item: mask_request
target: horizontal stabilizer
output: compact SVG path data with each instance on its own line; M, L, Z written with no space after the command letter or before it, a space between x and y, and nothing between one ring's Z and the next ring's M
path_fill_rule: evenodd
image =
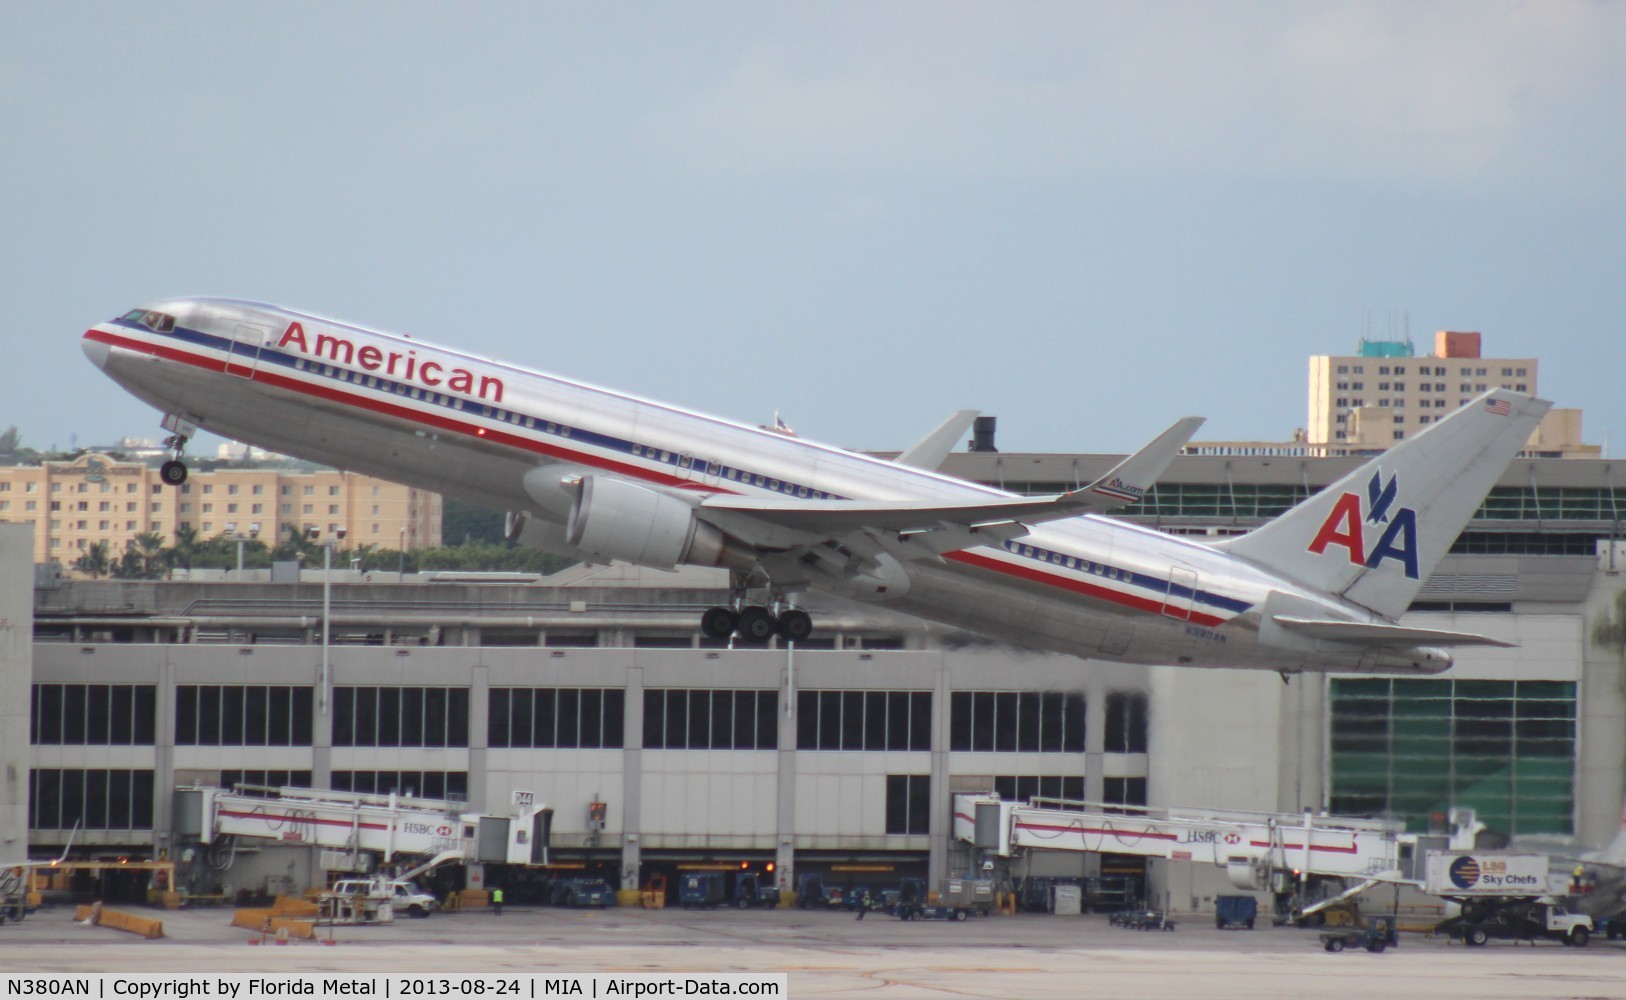
M1511 648L1517 644L1478 634L1381 624L1330 620L1313 620L1284 615L1274 615L1271 620L1289 631L1310 638L1364 645L1402 647L1479 645Z

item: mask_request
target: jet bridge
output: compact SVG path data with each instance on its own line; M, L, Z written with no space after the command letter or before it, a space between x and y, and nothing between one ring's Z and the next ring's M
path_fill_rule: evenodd
M237 785L230 790L206 786L187 786L177 789L177 832L195 836L205 845L230 837L246 837L341 851L353 858L363 851L378 855L385 864L403 856L430 861L416 871L452 860L530 865L546 863L552 811L525 793L516 793L511 816L495 816L464 812L467 803L400 796L298 788Z
M1038 849L1103 852L1221 865L1238 888L1261 890L1270 887L1272 874L1297 872L1313 876L1422 884L1416 854L1418 836L1405 833L1401 824L1389 821L1294 814L1261 814L1160 810L1036 798L1023 803L1007 802L986 794L956 794L954 806L954 837L999 856L1009 856L1021 849Z
M1428 858L1447 850L1472 850L1475 828L1464 824L1450 837L1406 833L1401 822L1304 814L1266 814L1147 808L1038 798L1019 803L1003 801L993 794L955 794L952 836L994 856L1008 857L1027 849L1103 852L1214 865L1224 868L1232 884L1244 890L1286 892L1311 880L1342 879L1345 889L1295 910L1294 919L1301 919L1383 883L1426 888Z

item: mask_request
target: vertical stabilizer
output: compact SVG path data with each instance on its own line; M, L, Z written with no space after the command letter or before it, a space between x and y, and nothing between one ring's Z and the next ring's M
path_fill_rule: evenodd
M1551 403L1500 388L1483 395L1421 433L1378 456L1287 513L1244 536L1218 543L1219 547L1315 589L1340 596L1392 620L1399 618L1538 424Z

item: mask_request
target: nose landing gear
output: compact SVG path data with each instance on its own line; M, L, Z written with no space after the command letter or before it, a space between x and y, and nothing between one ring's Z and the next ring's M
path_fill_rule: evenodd
M188 470L182 458L185 446L197 429L197 423L175 414L166 414L162 422L162 427L173 432L162 444L172 450L172 458L164 462L160 468L160 478L166 484L177 487L185 483L188 477Z
M188 470L184 462L177 458L164 461L160 468L160 478L166 485L179 486L185 483L188 477Z

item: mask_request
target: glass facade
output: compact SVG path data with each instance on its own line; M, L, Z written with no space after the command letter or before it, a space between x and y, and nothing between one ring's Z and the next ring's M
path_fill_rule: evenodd
M1577 704L1575 683L1554 681L1485 681L1422 679L1333 679L1331 686L1330 810L1335 814L1389 816L1405 820L1410 830L1425 831L1432 815L1444 817L1452 806L1472 806L1489 829L1511 834L1573 834Z
M1150 486L1141 502L1124 513L1137 517L1166 517L1240 519L1265 519L1275 517L1322 489L1301 485L1198 483L1163 482ZM1611 521L1626 517L1626 488L1566 487L1561 486L1499 487L1493 488L1474 516L1474 520ZM1047 495L1076 489L1079 484L1068 482L1006 482L1000 488L1028 495Z

